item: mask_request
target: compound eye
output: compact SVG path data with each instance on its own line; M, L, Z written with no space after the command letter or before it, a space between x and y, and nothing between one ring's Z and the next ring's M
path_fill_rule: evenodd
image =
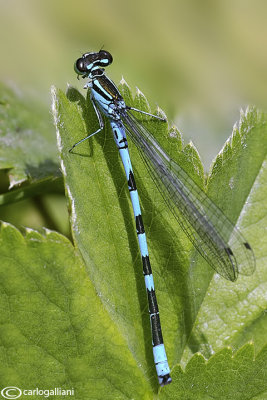
M104 64L107 65L111 64L113 60L113 58L111 54L108 51L102 50L99 51L99 55L101 58L101 60L105 61Z
M74 65L74 69L77 74L82 74L87 71L85 65L84 60L83 58L79 58L75 63Z

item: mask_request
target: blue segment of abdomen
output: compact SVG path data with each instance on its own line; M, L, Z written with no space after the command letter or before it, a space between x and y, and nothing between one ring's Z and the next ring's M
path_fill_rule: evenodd
M157 372L158 376L163 376L170 373L170 369L167 361L167 357L165 349L164 344L161 344L154 347L153 348L153 354Z

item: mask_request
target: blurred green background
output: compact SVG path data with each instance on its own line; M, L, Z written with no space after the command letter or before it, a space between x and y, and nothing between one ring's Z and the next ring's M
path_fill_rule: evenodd
M183 135L185 143L192 140L199 151L206 170L226 139L231 133L234 122L239 119L240 108L252 103L261 108L266 108L267 78L267 54L266 50L267 34L267 2L263 0L200 0L167 0L163 1L153 0L142 1L104 0L99 1L81 0L72 1L54 0L1 0L0 26L1 46L1 79L20 94L34 98L46 111L47 124L51 126L51 138L55 138L50 111L50 88L52 84L65 90L67 83L82 89L82 82L77 82L72 63L85 51L98 51L102 46L113 54L114 61L106 73L118 84L122 75L132 88L136 86L146 95L152 107L158 104L167 114L170 121L176 123Z

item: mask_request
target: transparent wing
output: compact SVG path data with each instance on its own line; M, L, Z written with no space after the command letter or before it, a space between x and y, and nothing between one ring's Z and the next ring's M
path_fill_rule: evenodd
M228 280L235 281L239 273L246 275L252 274L255 269L255 260L253 252L250 246L238 229L208 197L189 176L186 172L165 153L157 142L144 126L140 124L136 118L129 112L124 112L122 117L130 137L137 147L156 185L172 213L177 221L199 252L218 273Z

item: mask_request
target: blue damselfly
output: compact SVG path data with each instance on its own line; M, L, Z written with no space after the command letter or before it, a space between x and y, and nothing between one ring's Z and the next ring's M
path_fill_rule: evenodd
M255 262L252 249L240 232L179 165L168 156L149 132L135 117L133 113L142 113L163 122L167 122L164 118L127 106L115 84L106 76L104 68L111 64L113 60L111 54L103 49L98 52L92 52L86 53L75 62L75 70L77 74L91 80L84 86L90 89L91 100L99 122L99 129L89 135L73 145L70 152L79 144L101 131L104 126L102 114L108 117L113 133L114 139L118 148L126 175L134 214L139 245L143 266L143 271L147 293L152 335L153 353L159 382L162 387L171 382L170 371L164 346L158 308L144 227L142 220L140 204L129 153L126 132L138 148L147 168L160 192L175 218L199 252L217 272L230 281L236 281L239 272L249 276L255 269Z

